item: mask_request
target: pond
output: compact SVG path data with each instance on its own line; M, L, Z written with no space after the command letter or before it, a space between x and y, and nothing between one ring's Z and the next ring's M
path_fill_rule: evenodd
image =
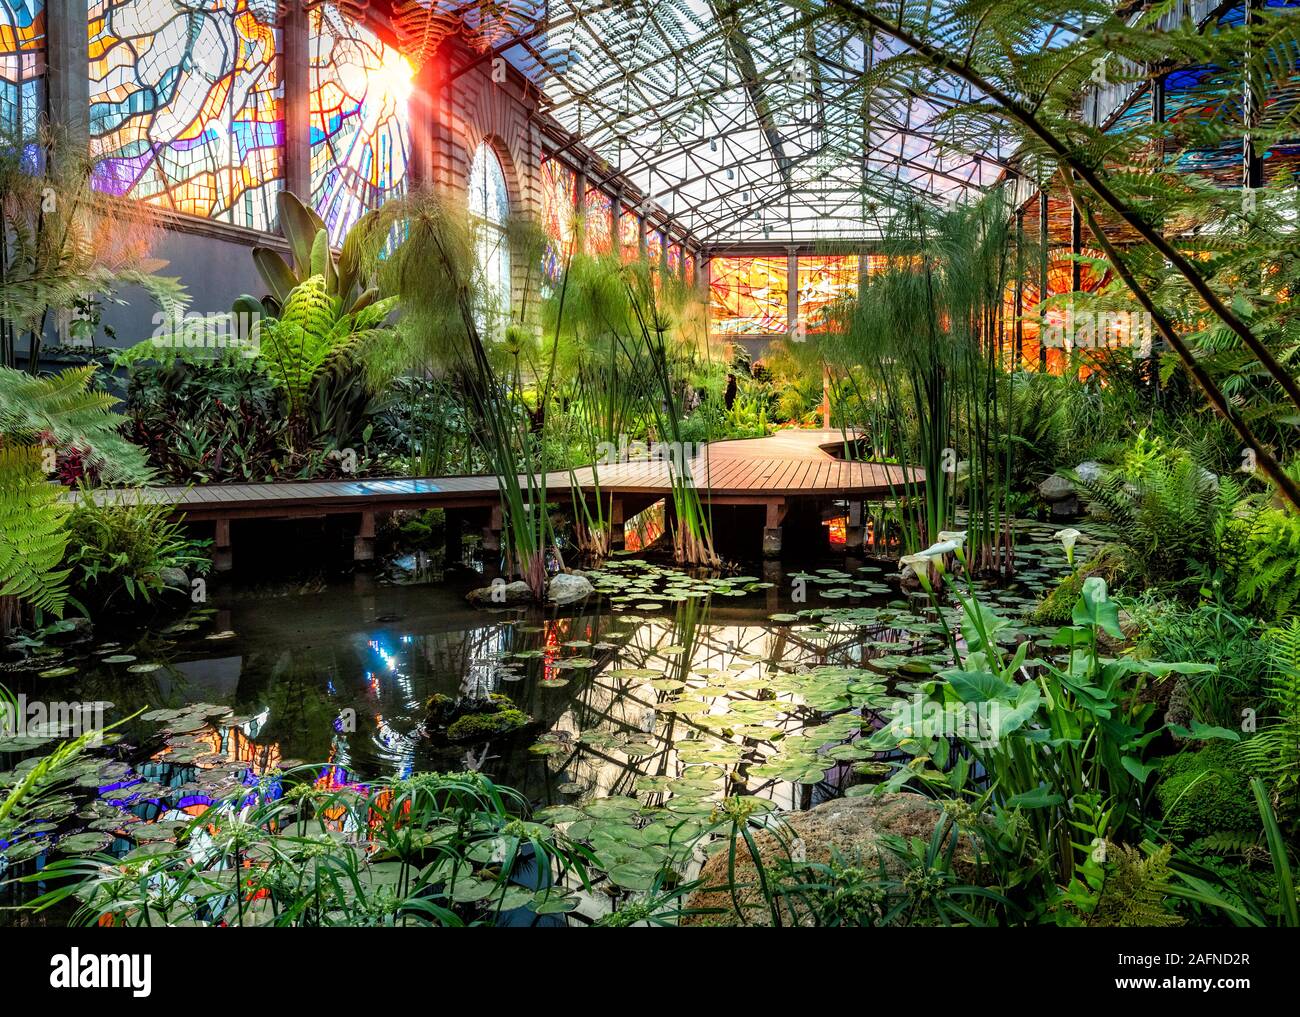
M521 791L536 806L573 806L615 796L700 808L728 793L760 796L785 809L799 809L864 787L881 764L859 745L863 716L946 663L943 630L925 594L900 592L894 562L837 558L798 571L766 562L741 575L693 575L628 554L588 574L598 591L576 610L470 607L464 595L485 577L465 571L431 582L395 582L372 575L259 586L214 585L211 601L133 638L111 632L40 656L0 679L32 700L103 703L107 723L142 711L121 730L121 739L76 765L79 792L48 803L49 817L9 850L10 874L36 869L48 856L101 850L123 855L174 832L175 822L200 813L215 799L278 770L311 763L320 787L335 787L389 775L474 769ZM1067 563L1048 526L1021 526L1018 583L983 593L1007 615L1023 614ZM56 741L57 722L46 731L0 740L0 787L11 783ZM446 724L465 702L518 711L515 729L498 734Z

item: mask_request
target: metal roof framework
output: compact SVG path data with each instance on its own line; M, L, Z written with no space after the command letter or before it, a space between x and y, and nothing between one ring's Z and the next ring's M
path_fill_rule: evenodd
M864 83L863 72L899 50L893 40L849 24L824 0L497 0L489 55L503 55L539 87L544 111L647 199L659 217L673 221L709 248L878 239L889 216L919 196L935 202L953 202L990 186L1004 173L1014 149L1010 137L980 139L987 148L975 148L943 114L971 97L967 85L938 71L917 74L914 80ZM482 1L458 9L486 18Z

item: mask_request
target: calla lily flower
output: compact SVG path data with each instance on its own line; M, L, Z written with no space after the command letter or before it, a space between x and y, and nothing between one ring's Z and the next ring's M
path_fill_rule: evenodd
M964 546L967 538L967 531L962 531L940 531L937 535L936 540L941 543L946 542L955 542Z
M1075 544L1079 537L1082 536L1081 532L1073 528L1068 528L1057 532L1055 536L1061 543L1064 549L1068 562L1072 567L1074 559L1074 550Z
M919 556L932 560L940 558L944 555L958 551L964 544L965 535L963 533L960 540L949 539L938 542L923 551L918 552Z

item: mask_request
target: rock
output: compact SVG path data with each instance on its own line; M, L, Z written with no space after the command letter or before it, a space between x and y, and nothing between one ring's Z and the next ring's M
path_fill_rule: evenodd
M183 569L172 567L165 567L159 571L159 576L164 588L168 590L190 592L190 581L188 575Z
M1165 723L1184 728L1190 728L1194 718L1191 706L1191 693L1184 677L1180 676L1173 685L1163 718ZM1183 741L1179 736L1174 735L1175 741Z
M548 586L547 597L550 602L560 606L571 604L585 599L593 592L594 588L589 580L583 576L570 573L559 573L552 578Z
M81 617L73 617L63 619L48 628L44 641L49 645L65 645L84 642L93 638L93 623L89 618Z
M1132 644L1141 633L1141 626L1127 609L1121 608L1118 613L1118 622L1123 635L1121 639L1114 638L1101 629L1097 629L1097 643L1099 650L1106 654L1117 655Z
M1053 474L1038 484L1038 492L1041 498L1048 503L1052 503L1077 498L1077 493L1073 483L1067 478L1058 474Z
M532 589L522 580L509 583L498 581L489 586L472 590L467 596L467 600L475 606L488 607L497 607L528 602L533 599Z
M1073 497L1063 500L1051 502L1049 506L1049 519L1056 521L1066 521L1075 519L1080 515L1081 507L1078 498Z
M911 565L907 565L901 570L899 580L901 590L908 592L920 591L924 589L917 573ZM928 576L932 590L938 590L942 588L944 578L935 565L931 563L928 567Z
M807 862L830 861L833 848L849 863L874 871L883 862L887 876L902 876L904 863L882 846L881 835L894 835L906 838L919 837L928 843L944 813L933 801L916 794L888 793L881 795L839 799L823 803L807 811L779 813L787 826L781 837L801 841ZM725 849L711 856L700 871L700 887L688 896L685 908L724 908L724 913L682 916L682 925L770 925L768 907L758 887L757 873L743 840L737 844L735 868L736 895L746 915L742 923L727 885L728 853ZM768 874L775 874L790 855L775 835L763 832L754 837ZM975 846L968 836L963 836L954 854L954 869L962 882L976 882L978 875Z
M1103 472L1101 464L1095 461L1086 461L1081 463L1074 469L1073 473L1082 482L1091 484L1097 482L1101 479Z

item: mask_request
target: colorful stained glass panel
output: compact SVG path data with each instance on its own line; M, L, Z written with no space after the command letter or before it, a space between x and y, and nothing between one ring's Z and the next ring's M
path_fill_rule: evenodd
M410 102L414 70L404 56L365 28L344 17L329 4L310 13L310 119L312 204L328 226L331 244L340 245L348 229L366 213L406 190L410 147Z
M609 195L597 188L587 188L583 203L585 252L594 255L609 255L613 249L613 203Z
M542 200L542 224L548 243L543 259L543 271L549 280L558 281L573 247L576 207L576 174L559 160L547 157L542 160L540 173Z
M248 0L210 0L194 7L165 0L91 0L88 11L91 150L95 162L93 180L97 189L170 209L262 230L274 226L275 193L283 186L283 84L279 70L280 32L254 14Z
M647 228L645 236L645 258L653 264L657 264L662 260L664 245L664 232L651 228Z
M639 255L638 218L633 210L625 210L621 213L619 225L620 249L621 255L624 260L635 260Z
M24 138L34 137L44 102L42 85L45 66L45 14L43 0L0 0L0 129L18 134Z
M718 335L751 336L785 334L788 330L787 258L781 257L714 257L709 263L710 293L710 331Z
M815 255L797 257L797 284L798 296L797 323L800 330L809 333L825 332L829 326L828 313L834 304L857 293L859 278L859 257L855 255Z

